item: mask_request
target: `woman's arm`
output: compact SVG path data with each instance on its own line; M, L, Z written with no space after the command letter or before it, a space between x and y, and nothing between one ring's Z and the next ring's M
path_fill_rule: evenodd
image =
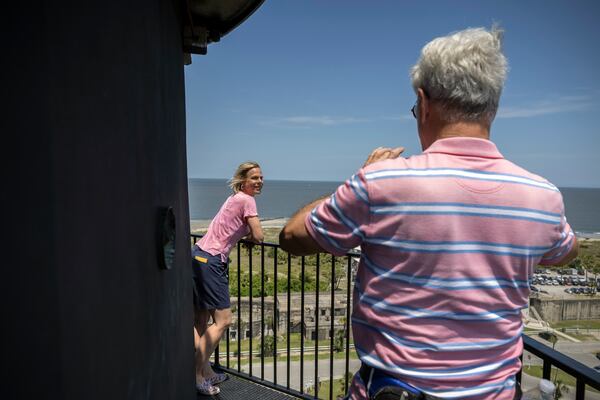
M250 232L248 236L248 240L258 244L264 240L264 236L262 228L259 219L256 215L252 217L248 217L246 220L250 230Z

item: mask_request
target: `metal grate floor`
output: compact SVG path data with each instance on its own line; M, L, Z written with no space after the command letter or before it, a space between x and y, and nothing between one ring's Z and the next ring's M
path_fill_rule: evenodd
M228 374L229 375L229 379L219 385L220 393L214 396L207 396L199 394L197 396L198 399L208 399L231 400L249 399L272 400L282 400L297 399L296 397L280 392L245 379Z

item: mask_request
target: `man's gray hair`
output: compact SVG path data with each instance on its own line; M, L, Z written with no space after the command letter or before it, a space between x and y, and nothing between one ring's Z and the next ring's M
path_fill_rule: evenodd
M447 124L461 121L491 123L497 111L508 68L508 62L502 51L502 30L493 26L490 32L483 28L471 28L432 40L422 50L420 58L411 71L412 86L415 91L419 88L423 89L427 97L441 105L444 111L442 118Z

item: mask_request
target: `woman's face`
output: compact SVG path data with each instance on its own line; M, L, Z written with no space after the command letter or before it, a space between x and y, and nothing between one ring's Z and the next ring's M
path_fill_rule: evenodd
M260 168L256 167L248 171L246 178L241 187L241 191L251 196L254 196L261 193L262 188L263 184L263 176Z

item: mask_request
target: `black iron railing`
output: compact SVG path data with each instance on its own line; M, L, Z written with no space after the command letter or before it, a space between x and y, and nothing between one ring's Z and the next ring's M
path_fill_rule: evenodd
M215 352L213 362L228 372L265 385L300 398L311 399L327 396L332 400L341 391L346 392L350 383L349 372L355 372L351 362L359 363L354 353L350 331L351 295L353 268L358 262L359 253L350 252L344 257L335 257L323 254L310 257L293 257L273 243L264 243L247 248L252 243L241 240L231 255L230 272L230 289L236 289L231 298L234 321ZM292 291L293 267L297 270L297 286ZM329 362L329 368L324 374L319 361ZM294 333L300 345L292 349L292 337ZM331 259L327 268L321 264L324 258ZM202 235L191 234L192 241L196 242ZM282 342L275 339L283 332L285 336ZM256 267L254 259L260 257L260 265ZM334 383L338 381L338 391L334 394ZM259 370L256 369L255 361L259 361ZM281 314L285 314L284 320L279 319ZM284 382L280 382L280 377L285 377ZM285 278L282 285L280 277Z
M524 346L525 350L541 359L543 363L542 372L542 378L552 380L552 367L556 368L575 378L576 383L575 400L581 400L585 399L586 389L586 385L600 391L600 374L593 369L543 344L528 336L523 335ZM517 380L520 384L522 377L522 370L517 376Z
M237 293L231 295L234 321L214 354L213 362L229 373L303 399L327 398L332 399L348 389L351 375L358 369L359 362L353 349L350 327L352 283L360 253L350 252L341 258L322 254L314 256L293 257L281 249L278 244L266 243L247 248L251 242L239 241L233 255L234 260L230 264L230 279L236 279L229 288L237 288ZM524 350L540 358L543 364L542 373L544 378L551 379L552 367L556 368L572 376L576 382L575 399L585 399L586 385L600 391L600 373L533 339L524 335ZM253 259L258 255L260 259L260 287L255 287ZM329 365L328 372L324 375L319 372L319 354L327 357ZM277 340L278 332L285 332L285 347L279 349ZM293 266L297 270L298 286L293 288L301 292L292 292ZM292 348L291 340L294 333L299 334L299 348ZM312 375L306 376L307 358L314 358L312 365ZM330 268L321 269L321 261L325 258L330 258ZM253 362L258 357L260 364L259 375L255 374ZM285 373L278 374L281 359L285 359ZM319 346L319 338L329 339L327 346ZM255 336L259 336L260 344L258 349L253 348ZM202 235L191 234L192 241L196 242ZM307 283L313 283L314 290L306 290ZM314 346L306 346L307 339L313 341ZM285 375L285 383L280 383L278 378ZM280 322L280 315L284 310L285 320ZM280 277L286 280L284 285L279 284ZM522 377L520 372L516 378L520 383ZM267 311L265 306L267 298L270 305ZM273 268L265 273L270 262ZM279 266L286 266L282 275ZM225 345L224 356L219 350ZM273 289L266 290L266 282ZM321 280L324 276L329 278L327 282ZM279 305L284 298L287 304ZM311 383L306 385L305 378Z

